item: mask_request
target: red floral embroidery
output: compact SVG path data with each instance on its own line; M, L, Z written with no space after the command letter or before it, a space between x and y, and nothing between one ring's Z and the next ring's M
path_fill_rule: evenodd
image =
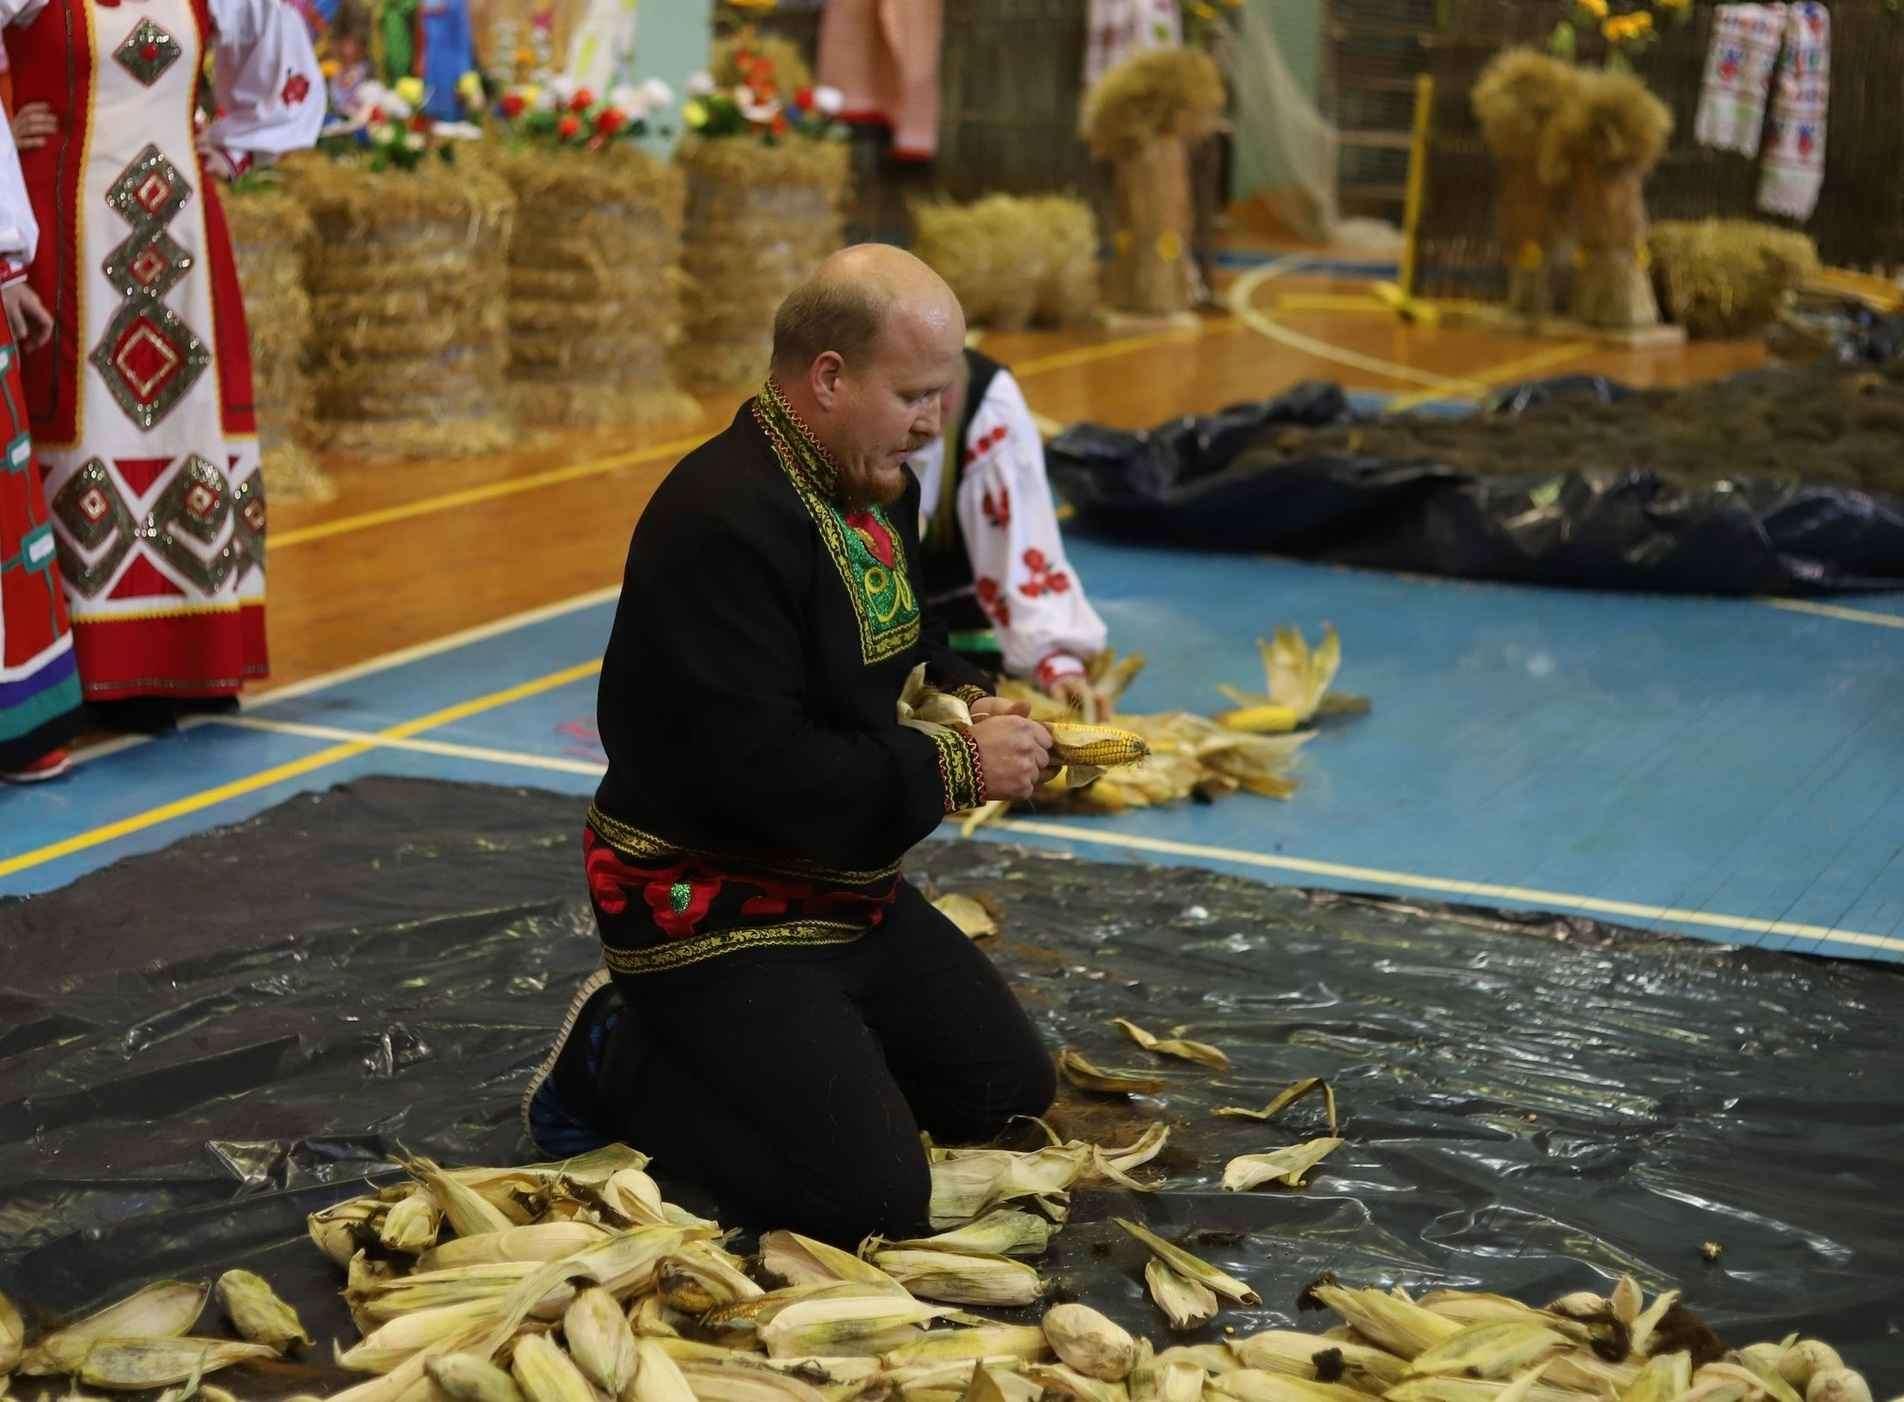
M294 106L303 102L309 94L311 84L302 73L293 72L287 78L283 87L281 96L286 105Z
M645 882L649 877L647 873L623 863L612 849L598 839L592 830L585 828L583 834L585 871L590 893L597 907L605 914L616 915L623 913L628 907L627 887Z
M985 517L995 529L1004 529L1010 524L1011 508L1009 489L1001 486L996 496L989 490L982 495L982 507Z
M989 452L1007 437L1007 429L1001 425L993 428L971 443L964 452L962 461L967 467Z
M713 901L725 883L721 877L689 880L682 869L676 868L650 874L643 893L658 928L669 938L684 938L694 935L700 922L706 917ZM688 889L688 900L679 910L675 905L675 887L684 884Z
M881 564L890 569L895 561L895 548L891 534L884 524L870 512L851 513L845 517L846 524L858 534Z
M997 626L1009 628L1011 616L1009 599L1003 594L995 580L983 577L976 580L975 591L981 607Z
M1053 569L1043 550L1034 547L1024 551L1023 562L1033 576L1019 586L1019 592L1027 598L1035 599L1047 592L1060 593L1067 592L1071 584L1067 572Z

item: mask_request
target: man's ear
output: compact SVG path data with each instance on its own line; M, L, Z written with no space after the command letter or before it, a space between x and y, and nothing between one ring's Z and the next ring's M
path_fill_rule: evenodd
M810 389L820 408L830 411L835 407L842 392L840 382L844 367L843 359L836 352L827 351L815 358L809 368Z

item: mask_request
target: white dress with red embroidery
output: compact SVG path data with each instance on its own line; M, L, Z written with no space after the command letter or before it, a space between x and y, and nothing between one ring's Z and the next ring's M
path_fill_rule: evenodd
M1046 472L1042 441L1020 387L1007 369L998 370L971 420L963 447L964 468L955 499L960 530L973 571L978 601L995 626L1007 674L1034 678L1047 687L1063 676L1083 673L1086 660L1106 647L1107 629L1085 597L1082 582L1065 555ZM922 488L922 536L941 491L945 447L943 438L911 459Z
M305 25L283 0L0 0L17 104L49 102L60 129L21 162L43 239L28 278L56 321L53 342L25 359L27 405L51 500L59 558L74 621L80 677L89 699L230 694L264 671L264 514L246 329L228 234L209 168L228 176L257 156L310 146L323 119L323 82ZM210 162L195 150L195 84L207 52L213 55L218 116L204 133Z

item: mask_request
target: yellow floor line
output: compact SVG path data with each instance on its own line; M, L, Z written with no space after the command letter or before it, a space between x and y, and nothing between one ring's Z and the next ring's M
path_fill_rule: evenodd
M1500 884L1440 877L1160 839L1038 820L1004 819L989 825L995 828L1156 854L1219 861L1305 875L1363 882L1380 887L1402 887L1462 898L1515 902L1547 909L1568 909L1638 921L1665 921L1742 933L1824 941L1904 953L1904 938L1780 920L1766 920Z
M377 740L399 740L599 674L602 661L598 658L380 730L372 738L347 742L144 811L0 861L0 877L45 864L286 781L358 757L375 747Z
M1900 616L1830 604L1794 599L1763 597L1755 601L1774 608L1845 621L1904 630L1904 616Z
M1548 348L1495 365L1472 377L1472 383L1479 388L1496 387L1528 378L1539 372L1585 357L1599 348L1595 344L1583 342L1574 342ZM1470 398L1472 395L1450 396L1430 391L1399 396L1389 402L1384 412L1394 414L1428 403L1448 398Z
M1216 322L1201 322L1197 327L1142 335L1073 349L1019 362L1010 367L1014 378L1021 380L1042 374L1123 356L1155 347L1188 343L1209 337L1232 334L1241 329L1237 322L1225 320Z
M1429 373L1410 366L1357 352L1289 328L1253 306L1255 294L1263 284L1309 261L1303 256L1291 256L1254 268L1240 276L1229 291L1228 303L1235 320L1268 339L1312 357L1390 379L1430 387L1440 395L1461 394L1475 388L1468 382Z
M666 458L679 457L704 441L707 435L676 439L650 448L421 499L399 505L270 534L267 544L269 550L278 550L456 508L502 498L550 486L604 474Z
M607 770L602 763L439 741L387 738L375 733L315 724L267 720L240 715L210 717L208 723L269 733L284 734L314 739L363 743L378 748L390 748L445 757L582 775L600 778Z

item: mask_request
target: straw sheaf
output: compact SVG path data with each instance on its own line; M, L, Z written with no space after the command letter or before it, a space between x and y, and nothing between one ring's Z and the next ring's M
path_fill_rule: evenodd
M1064 196L1018 197L996 194L966 206L924 201L911 207L917 235L914 250L947 281L961 301L969 323L1016 330L1034 321L1048 325L1065 325L1088 319L1098 304L1096 222L1085 203Z
M1539 155L1541 177L1548 185L1617 168L1650 172L1664 151L1675 122L1669 109L1633 74L1597 70L1583 73L1579 83L1547 125Z
M1152 49L1126 60L1103 76L1087 93L1082 110L1081 131L1095 156L1112 160L1124 158L1148 142L1164 136L1197 141L1218 129L1228 99L1220 70L1209 54L1194 48Z
M805 138L788 138L771 145L745 137L707 139L684 137L674 157L692 181L697 177L718 187L741 191L764 185L792 185L822 189L836 200L844 196L850 172L850 154L847 143Z
M1471 106L1489 150L1499 160L1527 163L1538 161L1546 131L1557 113L1579 97L1583 74L1580 68L1527 47L1518 47L1499 54L1484 69L1471 92Z
M1801 233L1753 221L1711 219L1700 221L1663 221L1650 229L1649 244L1655 278L1670 316L1696 337L1729 338L1753 334L1775 319L1793 291L1820 267L1814 240Z
M261 463L268 499L276 503L331 500L337 492L308 447L313 430L314 390L303 364L311 329L311 303L303 283L303 262L313 231L311 218L298 199L278 189L239 190L227 193L224 203L238 276L246 304Z

